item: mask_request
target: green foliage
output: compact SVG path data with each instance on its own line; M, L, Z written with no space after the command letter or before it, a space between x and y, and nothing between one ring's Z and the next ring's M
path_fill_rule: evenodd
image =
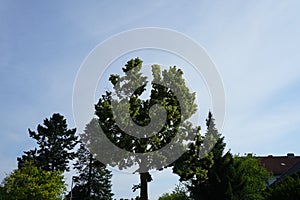
M109 79L111 81L115 93L108 92L100 98L96 106L96 114L99 118L99 123L107 138L117 146L129 152L136 153L142 153L153 152L163 147L171 141L179 131L186 120L196 112L197 107L195 103L195 94L190 92L183 78L183 72L175 67L171 67L167 70L161 71L160 66L156 65L152 66L153 81L151 83L150 98L145 100L142 96L146 90L148 81L146 77L141 74L142 64L142 60L137 58L128 61L123 70L125 76L115 75L111 75ZM154 153L144 157L134 157L130 156L120 159L119 163L113 161L109 164L117 166L121 169L127 168L136 165L140 166L137 172L141 173L141 194L143 190L145 192L141 196L142 199L147 199L147 182L150 180L148 171L154 168L160 168L166 166L168 161L166 157L158 153ZM145 138L139 138L128 134L128 133L133 122L140 126L144 126L148 125L153 117L162 117L156 112L149 112L151 107L157 104L165 109L167 116L166 122L162 126L161 130L150 137L146 137L148 133L142 131L138 134L145 136ZM130 127L122 130L116 122L116 117L124 116L119 121L125 128ZM112 105L119 111L118 116L113 116ZM125 106L126 109L129 101L129 106L128 113L121 112ZM179 94L183 99L179 102L175 94ZM123 119L130 116L133 121L129 122ZM110 155L114 157L119 155ZM136 90L135 86L139 86Z
M213 157L213 163L212 167L208 169L207 175L207 179L201 183L199 180L193 180L190 182L189 189L191 193L191 197L194 199L207 199L211 200L228 199L233 199L233 195L231 179L234 173L234 167L233 158L229 151L223 155L222 154L225 146L223 142L223 138L219 138L211 152Z
M289 176L284 179L274 183L270 186L269 186L265 192L265 199L268 200L291 200L300 199L300 171L297 172Z
M83 144L81 144L77 152L77 157L74 166L77 172L77 175L74 179L75 186L72 192L72 199L77 200L94 200L99 199L108 200L112 199L113 194L111 191L111 179L112 175L110 171L100 162L96 160L92 154L87 150ZM93 119L91 123L97 123L97 119ZM66 198L69 199L70 197Z
M212 167L213 162L212 161L212 155L211 153L207 154L203 159L200 155L201 150L202 152L202 148L203 140L200 134L200 128L196 128L189 127L188 130L196 132L196 136L194 139L194 143L190 144L185 153L178 159L172 164L173 168L173 173L179 175L180 179L180 181L191 181L196 183L199 184L207 180L207 177L208 169Z
M166 193L161 196L158 200L189 200L190 198L188 197L186 188L182 185L177 185L172 193Z
M12 173L4 179L3 183L6 194L6 200L39 200L43 199L52 200L56 200L61 199L63 194L66 189L66 187L63 181L63 177L62 172L57 171L53 172L46 171L38 167L34 166L32 162L28 162L26 161L23 167L19 169L17 169Z
M167 193L163 194L161 197L160 196L158 200L188 200L189 198L184 194L179 194L174 192L172 193Z
M10 200L9 195L6 191L6 188L0 185L0 200Z
M234 157L229 151L224 153L225 148L224 137L221 136L215 126L214 118L210 112L206 121L207 131L204 139L197 139L195 145L191 145L188 152L182 156L182 158L174 163L173 172L179 175L181 181L186 181L189 192L192 199L217 200L225 199L240 200L256 200L263 199L263 192L266 187L266 183L270 175L265 168L259 166L259 161L255 158L251 156L243 157ZM199 155L206 155L206 157L200 159Z
M140 197L138 196L135 198L127 199L121 198L118 200L140 200ZM116 199L115 198L115 200L116 200Z
M271 174L263 167L259 165L259 160L251 155L250 154L245 157L234 157L235 166L236 170L236 174L233 181L233 185L235 186L235 190L234 192L237 199L246 200L263 200L264 198L263 193L267 187L266 183L271 176Z
M193 143L189 146L187 150L177 161L173 163L173 173L179 175L180 181L188 183L188 188L191 196L197 199L198 194L200 189L199 186L200 184L202 186L208 182L210 170L213 166L215 157L212 156L218 152L211 152L207 151L210 150L215 142L219 136L214 124L211 113L209 113L209 117L207 120L207 131L206 135L205 140L201 137L200 132L200 128L198 128L196 136ZM201 192L202 197L205 193ZM223 146L220 147L223 148Z
M142 76L140 72L142 65L142 61L138 58L129 61L123 69L125 76L111 75L110 80L114 86L114 90L118 98L118 99L113 98L111 92L108 92L100 98L98 103L96 106L96 114L99 118L100 126L108 138L116 145L128 151L136 153L141 153L152 152L161 148L168 144L178 131L182 118L187 119L196 111L196 105L194 104L195 94L189 92L189 90L184 84L182 71L173 66L168 70L160 71L160 67L157 65L152 66L152 70L154 79L149 100L142 100L140 97L146 89L147 77ZM165 125L159 133L147 138L138 138L131 135L127 134L126 130L121 130L116 123L112 110L112 105L120 106L120 108L114 108L117 110L122 110L121 106L127 105L125 102L130 102L129 115L135 123L141 126L145 126L151 121L149 111L153 105L158 104L164 107L167 112L167 121ZM182 93L186 95L186 102L180 102L180 105L174 93L169 89L159 84L154 83L156 79L159 80L167 85L168 84L176 83L176 85ZM126 163L118 163L118 165L121 169L129 167L138 161L128 158ZM133 94L131 90L137 85L141 85ZM124 126L130 127L130 124L125 124ZM150 133L144 133L145 136ZM117 113L121 115L125 113ZM155 112L150 114L155 115Z
M41 167L45 170L50 171L69 171L68 162L74 158L75 153L71 151L77 143L77 136L75 136L76 129L68 129L66 121L62 115L55 113L49 119L45 118L43 125L38 125L37 132L29 130L29 136L36 140L38 145L38 149L31 150L26 152L22 157L17 159L18 161L18 167L20 168L24 166L25 161L33 161L35 165Z

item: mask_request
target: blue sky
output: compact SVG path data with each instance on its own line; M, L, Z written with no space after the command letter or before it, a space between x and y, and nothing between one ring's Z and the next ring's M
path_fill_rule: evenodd
M123 1L116 2L106 1L58 1L54 2L28 1L6 1L0 0L0 108L1 112L0 119L1 134L0 149L0 180L16 167L16 157L21 156L23 151L34 147L34 142L28 135L27 128L35 129L44 118L49 117L55 112L59 112L67 118L70 128L75 127L72 114L72 90L77 71L84 59L95 46L109 37L122 31L134 28L151 27L169 28L183 33L192 38L205 48L217 67L222 77L226 95L226 119L222 133L226 138L227 147L235 154L242 154L252 152L257 155L283 155L291 151L300 156L299 141L300 103L300 61L299 57L300 45L300 3L296 1L179 1ZM154 182L150 183L150 198L155 199L164 192L171 191L178 179L167 170L163 172L157 172L154 176ZM114 170L113 191L117 198L135 196L130 189L133 184L138 182L138 176L126 174ZM200 112L207 113L209 106L199 106Z

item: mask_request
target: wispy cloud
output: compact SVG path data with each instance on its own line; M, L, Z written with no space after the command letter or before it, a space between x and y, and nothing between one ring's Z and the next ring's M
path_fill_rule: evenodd
M300 154L295 141L299 141L298 130L300 107L299 107L300 63L299 59L300 31L299 3L295 1L274 2L270 1L254 2L219 1L201 2L196 1L175 3L170 1L144 2L137 1L130 3L110 3L100 2L75 4L70 2L59 3L59 6L41 3L20 5L9 1L2 1L0 9L0 42L0 75L1 135L3 139L0 143L1 158L0 180L4 177L4 172L8 172L16 167L16 157L35 144L28 137L27 128L35 129L36 125L54 112L60 112L66 116L70 127L74 127L72 116L72 96L73 82L80 64L93 47L111 35L132 28L151 26L170 28L187 34L204 46L217 65L224 82L227 99L227 112L225 126L223 132L226 137L227 145L235 153L253 152L259 154L276 153L281 154L291 151ZM168 190L176 181L176 177L167 172L155 175L154 182L150 184L151 191L159 191ZM114 179L114 189L121 195L131 197L129 176L116 175ZM155 180L161 182L166 180L167 187L160 188ZM208 104L203 108L204 119L209 108ZM119 189L123 185L129 185L123 190ZM198 80L190 80L191 84ZM201 96L201 90L197 95Z

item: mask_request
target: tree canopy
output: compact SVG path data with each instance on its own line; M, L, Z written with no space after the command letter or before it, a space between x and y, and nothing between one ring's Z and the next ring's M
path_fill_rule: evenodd
M19 168L23 166L26 161L33 161L35 165L41 167L45 170L50 171L68 171L69 169L68 164L70 160L74 159L75 153L72 151L76 144L78 143L77 136L75 136L76 129L68 129L66 121L62 115L55 113L48 119L46 118L43 123L43 125L37 125L37 132L28 129L30 137L36 140L38 147L33 150L28 151L24 152L26 154L21 157L17 159Z
M232 177L234 172L234 168L233 157L229 151L224 154L225 145L224 140L216 130L214 120L210 112L206 122L207 128L206 135L208 139L212 139L216 140L216 142L211 150L206 157L200 159L199 163L197 167L194 171L199 172L197 171L206 170L206 177L198 177L195 179L190 180L190 184L188 186L190 192L193 199L207 199L211 200L228 199L232 199L233 194L232 193L231 177ZM212 159L211 161L211 165L203 167L203 162L206 163L207 157Z
M177 184L173 192L169 193L164 193L161 197L160 196L158 200L189 200L190 198L189 199L187 192L188 194L188 192L185 186L181 184L178 185Z
M189 147L188 151L178 160L173 164L173 172L180 176L180 180L186 184L189 192L190 192L190 198L195 199L219 200L222 199L246 200L257 199L255 200L263 199L263 193L266 188L266 183L270 175L265 168L261 167L258 160L250 155L245 157L235 157L228 151L224 153L226 144L225 144L224 139L215 127L215 120L211 112L209 112L206 122L206 128L205 138L197 139L195 143ZM207 155L203 157L200 155Z
M123 76L112 74L109 79L113 86L114 93L108 91L101 97L96 105L96 114L99 118L99 122L100 126L107 138L116 146L129 152L126 157L120 158L113 158L114 154L110 155L112 159L111 165L116 165L121 169L127 168L136 165L140 167L135 171L140 173L140 177L141 199L148 199L147 194L147 182L151 181L151 176L148 171L152 169L158 169L167 166L170 158L167 154L175 152L175 147L182 143L175 141L170 146L170 142L174 139L177 133L183 135L193 133L186 131L186 127L191 126L186 120L192 116L196 111L197 107L195 103L195 93L192 93L186 85L183 76L183 71L174 66L162 71L159 65L152 65L152 73L153 79L151 83L150 94L148 99L141 97L146 92L148 80L146 76L141 73L142 65L142 61L138 58L128 61L124 68L122 68L125 75ZM168 149L162 153L160 150L169 144ZM115 156L119 156L116 152ZM163 120L165 115L165 122Z
M287 200L291 200L300 199L300 171L298 171L287 177L270 185L266 190L265 193L265 199L268 200L283 200L281 199Z
M243 157L237 156L234 157L235 169L235 176L232 182L234 187L234 194L237 199L246 200L261 200L265 199L263 194L267 187L267 182L270 177L271 179L271 174L264 167L260 166L259 159L252 156L252 154L247 154L249 155Z
M120 169L130 169L137 167L133 173L140 173L140 183L133 186L133 190L140 189L140 195L134 199L148 200L148 184L152 179L150 170L172 167L174 173L178 175L184 187L177 186L173 192L163 194L158 200L185 200L189 199L214 200L279 200L284 199L289 200L300 199L300 175L299 171L276 182L270 186L266 184L271 175L266 169L259 164L259 160L250 154L243 156L234 156L229 150L225 151L226 144L224 138L217 129L212 113L208 112L205 135L201 135L201 128L192 124L189 119L196 112L195 95L187 86L184 79L183 71L175 66L162 70L160 65L151 65L153 79L148 86L149 78L142 71L142 60L136 58L128 61L123 69L124 75L113 74L108 77L114 91L107 90L100 98L95 107L95 114L97 118L92 119L80 136L81 143L75 133L77 129L69 129L66 120L62 115L55 113L41 124L37 126L37 131L28 130L30 137L36 140L37 145L35 149L27 151L18 159L18 168L5 178L0 187L0 199L9 200L37 200L44 199L55 200L62 199L66 188L63 173L70 170L69 165L75 158L74 167L75 174L72 178L74 185L65 199L82 200L94 200L99 199L112 200L113 195L111 179L112 173L108 170L107 165L116 166ZM74 152L75 145L80 144L79 148Z
M64 184L63 177L64 179L62 172L58 171L46 171L41 168L36 166L31 162L25 161L24 165L22 168L14 170L10 175L5 178L3 182L5 194L5 199L10 200L29 200L27 199L36 200L46 199L51 200L57 200L62 198L62 196L66 189L66 185Z
M112 173L106 168L106 166L99 161L95 159L93 155L87 150L83 144L79 144L81 145L77 151L76 161L74 167L77 173L73 178L75 185L72 191L72 199L77 200L111 200L113 195L111 188L112 185L111 182Z

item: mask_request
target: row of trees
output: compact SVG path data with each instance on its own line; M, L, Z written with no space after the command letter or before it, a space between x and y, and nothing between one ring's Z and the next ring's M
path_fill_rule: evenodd
M206 136L212 136L218 140L215 145L205 158L200 158L195 153L197 148L192 146L181 158L174 163L173 168L173 172L178 175L179 175L181 183L172 193L166 193L159 198L159 200L183 200L187 199L216 200L294 200L300 198L300 171L297 172L269 186L268 187L267 183L272 174L267 171L264 167L260 165L259 159L254 157L250 153L246 156L233 156L230 151L224 152L225 147L224 138L218 132L215 126L214 120L210 112L206 122L207 128ZM199 161L194 162L197 158Z
M152 77L151 88L147 88L148 78L141 73L142 61L138 58L128 61L123 69L124 75L112 74L109 79L113 87L113 92L108 91L101 97L96 105L96 114L99 118L99 123L104 133L115 145L132 153L143 153L143 157L128 153L121 159L112 157L109 163L122 169L138 165L139 169L135 172L140 173L140 184L135 185L133 189L140 189L140 197L144 200L148 199L147 185L152 179L149 170L167 167L172 167L174 173L180 176L180 180L187 186L188 198L197 199L265 199L266 183L270 175L265 169L259 165L259 160L251 156L243 157L234 156L229 152L224 152L225 146L224 139L215 127L215 122L210 112L206 124L207 130L204 135L200 135L200 127L195 126L187 120L196 112L195 95L186 85L183 76L183 71L175 67L163 70L157 65L152 66ZM132 123L147 127L158 116L162 118L157 110L153 114L150 109L157 104L162 106L166 112L166 120L160 131L149 137L146 129L136 129ZM169 144L168 152L180 151L185 148L185 153L177 160L170 164L169 155L156 151ZM145 136L140 138L127 133L135 129L135 134ZM148 99L142 98L147 90L151 92ZM91 144L97 139L91 136L87 142ZM184 140L189 143L188 147L182 145ZM114 115L113 108L117 111L118 116ZM180 200L184 193L180 192ZM182 136L176 138L176 134ZM96 146L103 146L96 143ZM123 113L125 107L126 114ZM133 120L128 120L129 116Z
M104 133L114 144L127 151L135 154L126 153L121 160L112 158L109 163L122 169L134 166L139 166L137 171L140 175L140 184L136 185L134 189L140 188L140 196L142 200L148 200L147 184L152 180L151 174L148 172L152 169L161 169L172 166L174 173L180 176L180 180L185 183L189 192L189 198L196 199L261 199L261 193L265 188L269 175L267 171L258 165L258 161L253 157L236 158L229 152L224 152L225 147L224 138L218 133L211 112L206 122L207 130L206 135L201 135L200 128L189 122L189 118L196 112L195 95L186 85L183 76L183 71L174 66L164 70L157 65L152 66L152 77L151 88L147 88L148 79L141 71L143 62L137 58L128 61L123 70L124 76L112 74L109 79L113 87L113 92L107 91L99 100L96 106L96 114L99 118L99 123ZM166 112L166 120L161 129L149 137L146 129L136 129L133 123L143 126L148 126L159 115L157 111L153 113L150 109L157 104L164 108ZM170 159L171 152L181 152L184 148L185 153L173 163ZM96 139L91 136L89 143L91 148L102 145L93 143ZM132 129L144 137L139 138L128 134ZM157 150L168 145L167 155ZM147 89L150 93L148 99L142 98ZM118 116L113 115L117 111ZM185 146L184 142L190 144ZM181 136L176 138L176 134Z
M95 107L95 113L98 118L91 121L80 135L82 143L75 134L76 130L67 128L66 120L59 114L54 114L49 119L45 119L43 125L38 125L36 132L29 129L29 135L38 142L36 148L25 152L18 160L18 168L5 178L0 193L6 199L61 199L66 190L66 184L62 173L70 170L70 161L74 159L74 169L76 174L73 178L74 186L65 198L70 199L112 199L111 182L111 173L104 164L95 158L103 153L108 155L103 155L109 165L125 169L134 166L139 167L136 171L140 176L140 184L134 185L133 190L140 189L140 196L135 199L148 200L148 184L152 179L150 169L163 169L169 167L173 167L173 172L179 176L184 188L180 187L170 194L165 194L159 199L234 199L259 199L272 198L278 189L266 189L266 182L270 175L263 167L259 166L259 161L250 155L245 157L234 157L230 151L225 152L225 146L224 139L216 128L214 119L210 111L206 123L206 132L202 136L199 128L187 120L196 112L195 95L186 85L183 76L183 71L174 66L164 70L157 65L152 66L153 79L149 90L147 77L142 74L142 61L137 58L128 61L123 70L124 76L112 74L109 79L112 84L114 92L108 91L101 97ZM128 152L122 155L112 149L101 151L106 148L105 139L109 139L111 143ZM165 110L166 121L159 125L152 123L162 119L161 107ZM181 152L185 152L176 160L171 160L177 152ZM144 97L146 90L151 91L148 100ZM101 136L100 132L104 133L105 138ZM127 134L134 130L134 134ZM159 150L165 148L164 152Z
M22 157L17 158L19 168L15 170L3 180L0 195L0 199L15 200L30 199L34 200L47 199L52 200L64 198L65 192L67 191L64 176L64 172L70 171L69 163L74 159L74 167L76 175L73 178L74 186L65 199L112 199L111 184L111 172L101 163L94 158L94 157L78 139L78 136L75 135L76 130L67 128L66 120L62 115L55 113L49 119L45 119L42 125L38 125L36 132L29 129L29 134L37 143L37 147L29 151L25 151ZM79 148L75 149L76 144L79 144Z
M44 126L39 125L38 132L29 131L31 136L35 136L38 141L39 147L33 151L37 154L28 154L28 150L21 158L18 158L18 169L5 178L0 193L1 199L62 199L63 195L66 191L66 185L64 181L63 172L69 170L68 164L71 159L61 159L55 163L49 161L56 160L55 156L59 156L58 152L63 151L65 155L71 155L75 160L74 168L78 174L74 178L75 185L72 191L64 198L69 199L112 199L111 186L111 172L89 152L84 145L80 143L77 152L64 151L68 143L72 146L78 142L74 131L67 130L65 121L62 116L58 114L54 114L51 118L44 121ZM216 138L217 142L207 156L200 159L197 153L197 143L191 145L189 150L179 159L172 165L174 173L180 176L180 179L183 184L179 186L170 194L165 194L158 199L163 200L208 199L237 199L241 200L286 199L294 199L300 195L299 190L300 183L299 172L269 187L265 186L270 175L263 167L259 166L259 161L251 155L244 157L235 157L229 152L224 152L225 147L224 138L216 131L214 120L210 112L206 122L207 128L206 137L211 139ZM63 127L64 132L72 133L67 137L63 137L59 140L53 139L49 139L49 134L53 137L54 132L49 132L50 127L54 130L58 131L58 127ZM97 120L94 119L87 127L94 126ZM47 149L46 153L36 153L41 151L41 149ZM75 141L69 142L70 138L75 138ZM48 161L40 159L43 155ZM49 141L54 141L55 145Z
M210 152L208 152L206 157L202 158L199 157L199 148L197 143L193 146L178 160L173 165L173 172L179 175L181 181L186 188L186 191L176 189L172 194L164 194L159 200L178 199L183 199L179 196L185 195L187 199L197 199L218 200L222 199L239 200L257 200L264 199L264 192L267 186L266 184L271 174L263 167L259 165L259 160L251 155L248 155L244 157L234 156L229 151L225 152L225 148L224 137L221 136L215 126L214 118L210 112L206 121L207 130L204 136L210 140L217 140Z

